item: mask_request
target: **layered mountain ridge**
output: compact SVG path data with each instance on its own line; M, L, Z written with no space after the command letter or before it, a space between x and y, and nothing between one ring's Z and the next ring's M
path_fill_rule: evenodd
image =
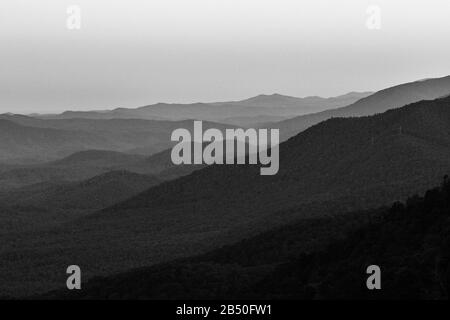
M274 176L260 176L258 165L213 165L172 181L164 182L126 200L97 212L54 228L21 235L20 240L8 234L0 253L4 263L0 268L1 280L5 285L1 294L22 294L43 291L59 286L65 274L59 276L57 270L75 262L91 266L85 273L86 277L109 274L203 252L216 247L277 226L312 217L324 217L354 210L376 207L425 190L450 170L450 97L431 101L422 101L370 117L329 119L308 129L280 145L280 172ZM14 276L27 277L30 265L39 265L48 280L44 285L21 287L20 282L14 281ZM59 252L56 259L44 259L39 252ZM36 253L24 260L18 259L20 252L28 252L32 249ZM11 256L11 250L17 253Z

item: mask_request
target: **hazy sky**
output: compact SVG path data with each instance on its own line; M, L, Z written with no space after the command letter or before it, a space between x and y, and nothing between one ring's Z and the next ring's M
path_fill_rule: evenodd
M85 0L0 0L0 112L22 113L133 107L159 102L184 102L234 100L245 98L262 93L279 93L296 96L318 95L330 96L352 91L376 90L402 82L450 74L450 0L340 0ZM366 11L370 5L377 5L381 10L381 30L371 30L365 25L369 15ZM66 25L68 15L66 11L70 5L77 5L81 10L81 29L69 30Z

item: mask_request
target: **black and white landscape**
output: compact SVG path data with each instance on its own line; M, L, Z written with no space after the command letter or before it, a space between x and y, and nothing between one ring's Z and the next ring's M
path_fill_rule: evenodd
M320 69L321 61L328 63L332 52L324 53L322 45L338 54L344 46L322 39L321 31L309 30L311 50L318 50L316 58L305 53L318 74L330 73L330 80L310 73L312 95L294 94L293 87L309 82L308 74L292 75L290 53L301 51L295 45L281 46L286 49L286 62L262 50L253 63L245 59L252 45L240 47L240 41L256 30L243 23L242 14L263 12L237 9L236 18L244 38L235 38L236 46L222 51L207 31L198 39L191 33L207 22L219 31L234 10L226 7L223 20L199 19L199 25L186 27L186 34L180 35L181 29L168 30L166 51L158 47L156 55L168 70L157 85L154 74L148 77L155 83L154 94L174 90L174 100L131 106L97 107L108 93L121 104L120 94L133 96L136 92L124 89L126 76L131 84L142 85L141 69L154 62L138 54L136 63L127 47L148 49L125 31L114 40L125 45L102 60L96 55L112 47L95 41L107 28L95 19L95 8L81 0L80 7L87 13L80 30L58 30L57 35L67 32L80 59L65 50L71 46L55 36L61 44L58 54L66 53L78 64L86 59L87 66L77 65L78 71L69 66L69 81L60 74L61 62L51 51L54 45L42 43L33 54L34 43L27 44L19 39L42 39L49 26L26 31L13 3L7 4L12 16L7 19L9 39L17 39L16 48L8 48L0 63L4 76L0 75L0 257L0 299L226 299L449 299L450 285L450 74L447 39L427 39L430 49L417 59L384 46L364 63L341 56L350 73ZM203 129L279 129L279 170L275 175L261 176L259 164L173 164L171 133L180 127L192 131L195 120L202 120ZM194 44L174 45L185 36L201 43L201 48L212 46L199 60L186 61L186 70L179 70L180 78L170 82L172 64L157 55L167 52L167 60L191 57L173 48L192 50ZM371 34L372 41L381 46L391 44L400 33L389 20L381 30L365 30L366 8L362 6L362 28L341 41L360 41L360 45L373 48L358 37L365 32L385 32L384 37ZM67 266L78 265L82 271L82 290L67 289ZM366 269L373 264L381 267L382 289L368 290ZM209 62L222 53L225 64L238 63L240 71L219 73ZM200 96L186 94L186 103L180 103L180 93L195 92L193 81L204 86L206 102L191 102ZM294 17L288 16L288 22L266 28L268 40L274 41ZM237 99L209 99L209 92L224 93L239 85ZM280 12L263 10L267 18L289 12L268 0L261 8L279 8ZM125 25L134 14L138 25L146 15L133 8L123 13ZM330 94L339 75L349 93ZM239 75L264 88L255 95L253 84L246 88ZM282 76L285 69L287 80L262 79L260 75ZM355 60L360 51L349 45L346 49ZM218 34L229 42L237 29L233 27L229 34ZM16 67L21 61L35 72ZM153 101L151 89L137 100L146 97ZM81 47L91 45L93 52L82 52ZM37 74L50 86L35 82ZM75 99L73 105L67 103L67 92ZM248 61L247 69L233 59ZM313 5L302 9L318 14ZM254 47L262 46L267 42L255 40ZM267 59L262 73L259 59ZM188 71L187 89L181 87ZM215 18L222 15L208 7ZM436 37L449 30L436 30ZM323 97L315 94L323 86ZM407 50L412 43L404 39ZM125 64L113 67L112 61ZM54 7L48 2L43 10ZM49 60L41 58L48 51ZM129 67L130 74L120 74ZM202 80L207 73L211 81ZM199 68L198 75L191 67Z

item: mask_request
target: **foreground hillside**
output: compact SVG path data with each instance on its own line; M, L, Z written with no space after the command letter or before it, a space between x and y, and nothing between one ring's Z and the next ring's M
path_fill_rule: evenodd
M50 293L40 298L73 299L237 299L245 298L264 299L448 299L450 290L450 181L447 177L441 186L427 191L424 197L412 196L404 203L396 202L389 208L381 208L367 212L356 212L334 217L307 220L291 226L282 227L202 255L108 277L93 279L86 284L81 292L62 290ZM382 273L381 290L369 291L366 286L366 267L373 264L380 266Z
M68 265L75 264L86 266L83 270L86 279L150 265L208 251L274 227L313 217L318 218L387 204L430 187L450 169L450 97L431 101L423 101L371 117L330 119L303 132L280 145L280 170L276 176L259 176L259 167L246 165L226 166L209 166L184 177L155 186L125 201L85 217L51 229L4 236L0 254L0 276L2 295L26 295L50 290L65 284L65 270ZM42 275L31 283L22 279L34 278L37 271Z

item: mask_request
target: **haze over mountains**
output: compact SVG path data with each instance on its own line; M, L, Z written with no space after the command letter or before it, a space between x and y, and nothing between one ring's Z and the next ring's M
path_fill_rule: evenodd
M147 175L157 175L162 180L178 177L189 173L201 167L196 165L188 166L181 165L177 166L172 163L171 158L171 149L167 149L148 157L143 155L129 154L114 151L98 150L90 150L77 152L59 160L49 162L40 164L28 165L5 165L0 168L0 191L48 182L54 183L79 181L92 178L99 175L113 171L127 171Z
M212 121L230 124L237 124L245 126L256 124L255 120L262 121L270 121L270 119L279 119L328 109L341 107L347 105L371 94L370 92L353 92L341 96L328 98L314 97L297 98L278 94L266 95L261 95L241 101L206 103L178 104L159 103L134 109L119 108L111 110L81 112L79 111L67 111L61 114L47 115L34 115L38 117L49 119L81 118L96 119L106 119L119 118L128 119L133 118L155 120L170 120L175 121L179 120L194 119Z
M117 272L136 267L146 266L178 257L199 253L273 227L308 217L335 215L351 210L373 207L392 202L431 186L450 170L450 97L431 101L423 101L370 117L331 119L310 128L280 145L280 172L275 176L261 177L257 167L248 165L224 166L210 166L178 179L162 183L122 202L100 211L47 230L22 233L19 239L15 234L7 234L0 255L3 262L0 271L3 295L21 295L44 291L61 286L65 274L59 274L58 270L76 262L90 267L85 272L86 277ZM46 278L46 282L24 286L20 279L31 277L29 265L35 265ZM24 252L36 253L24 259ZM49 252L59 252L56 257Z
M365 116L383 112L387 110L401 107L407 104L423 100L428 100L443 97L449 94L450 90L450 76L440 78L426 79L418 81L407 83L384 89L357 101L344 107L306 115L293 118L281 122L264 124L260 127L277 127L281 129L281 134L282 140L290 137L298 133L315 124L333 117L342 117Z
M203 127L223 129L237 125L241 127L258 127L281 128L281 139L286 139L314 124L332 117L370 115L420 100L439 98L450 91L450 77L430 79L405 84L386 89L373 94L352 92L341 96L329 98L312 97L298 98L276 94L259 96L240 101L230 102L184 104L159 104L133 109L116 109L109 111L77 112L67 112L57 115L39 115L29 116L9 114L0 115L0 132L4 138L0 141L0 160L4 163L32 163L55 160L79 151L93 149L116 151L146 155L150 155L164 150L172 146L169 138L172 131L177 128L191 128L192 119L210 120L215 122L205 122Z
M221 121L226 124L204 121L204 128L216 128L222 130L226 128L233 128L235 124L246 127L253 126L269 121L286 119L287 117L323 109L334 108L348 104L368 95L370 93L351 93L334 98L324 98L316 97L298 98L279 95L263 95L238 102L184 104L159 104L133 109L125 109L121 108L110 111L92 112L65 112L59 115L31 116L8 114L0 115L0 132L3 138L0 142L0 162L29 163L55 160L83 150L98 149L148 155L162 151L172 146L170 139L171 132L177 128L192 128L192 119Z
M173 145L170 138L172 131L178 128L186 128L193 131L193 120L175 121L159 121L135 119L115 119L103 120L83 119L45 120L19 115L3 114L0 120L0 133L3 137L0 141L0 161L8 163L33 162L40 162L54 160L67 156L75 152L92 149L106 150L148 155L167 149ZM220 130L227 128L233 128L234 126L204 121L203 128L216 128Z

